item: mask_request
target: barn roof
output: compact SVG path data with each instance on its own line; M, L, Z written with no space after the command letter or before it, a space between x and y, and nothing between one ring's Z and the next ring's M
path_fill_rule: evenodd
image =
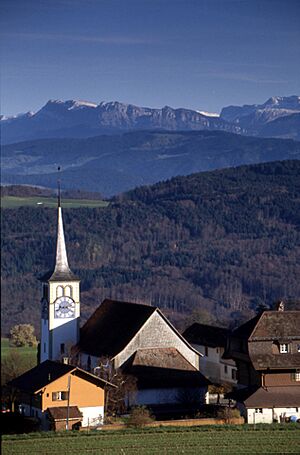
M208 385L210 382L192 365L174 348L155 348L151 349L141 349L136 351L125 363L122 367L122 371L137 378L137 385L139 389L148 388L164 388L187 387L202 387Z
M299 406L300 400L300 386L283 386L281 387L273 387L265 388L261 387L244 401L245 406L248 408L259 408L288 407L292 407Z
M184 331L183 335L189 343L197 344L212 347L226 347L226 341L230 331L227 329L219 327L197 323L194 323Z
M96 310L84 325L81 330L80 336L80 340L77 346L78 350L98 357L105 356L114 356L122 350L136 334L148 319L156 310L156 308L146 305L106 299L102 303Z

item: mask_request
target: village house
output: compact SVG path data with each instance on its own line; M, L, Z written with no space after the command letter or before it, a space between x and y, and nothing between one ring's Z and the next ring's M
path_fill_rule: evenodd
M201 359L201 371L204 376L210 380L213 384L234 386L237 382L236 376L237 370L235 362L231 359L223 358L223 354L224 354L230 332L228 329L198 323L194 323L183 332L183 337L203 356Z
M242 380L241 384L245 387L237 397L241 409L248 423L257 423L261 422L268 423L285 420L285 418L300 419L300 311L285 311L282 301L276 311L265 311L249 322L248 327L252 327L251 333L244 331L244 342L247 335L247 353L245 353L245 343L241 344L241 351L234 350L230 352L239 362L243 359L242 366L247 365L247 370L243 368L238 378ZM235 338L231 346L237 347ZM250 367L248 360L252 363ZM251 382L253 376L255 381Z
M96 427L103 423L104 415L105 391L105 387L113 387L112 385L100 378L77 367L57 362L47 360L10 382L10 387L16 389L20 412L25 416L36 418L39 422L41 429L45 431L50 430L78 429L81 427Z

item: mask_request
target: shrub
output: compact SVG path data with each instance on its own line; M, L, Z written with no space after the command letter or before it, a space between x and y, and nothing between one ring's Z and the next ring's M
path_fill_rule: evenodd
M220 419L224 419L225 421L225 423L231 423L232 419L241 417L240 412L237 408L232 408L228 406L224 406L219 409L217 413L217 417Z
M131 427L141 427L146 424L151 423L154 419L150 412L147 408L143 406L141 406L133 408L126 423L126 426Z

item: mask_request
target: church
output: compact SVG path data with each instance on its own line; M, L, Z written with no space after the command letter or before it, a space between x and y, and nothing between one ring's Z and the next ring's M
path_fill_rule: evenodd
M207 379L200 373L200 367L202 354L192 347L163 314L159 309L152 306L106 299L94 312L80 329L80 279L74 275L69 266L66 247L60 194L58 198L56 252L53 268L39 279L42 284L40 362L49 360L74 365L97 376L104 365L136 378L137 390L134 395L126 397L128 407L135 404L154 406L182 403L191 400L198 403L203 403L208 383Z

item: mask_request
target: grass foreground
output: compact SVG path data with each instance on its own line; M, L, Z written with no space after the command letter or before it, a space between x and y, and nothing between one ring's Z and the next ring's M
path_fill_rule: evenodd
M25 435L7 435L2 437L2 455L33 455L37 454L50 455L70 454L77 453L81 455L88 454L103 454L107 455L114 454L138 455L153 454L246 454L277 454L300 453L300 424L249 425L232 425L193 427L164 427L144 429L131 429L116 431L67 432L55 433L33 433Z
M4 196L1 199L1 208L17 208L22 206L39 207L44 207L53 208L57 207L57 197L40 197L42 196L28 197ZM109 202L101 200L85 199L63 199L62 204L63 208L71 208L90 207L88 208L104 207L108 206Z

